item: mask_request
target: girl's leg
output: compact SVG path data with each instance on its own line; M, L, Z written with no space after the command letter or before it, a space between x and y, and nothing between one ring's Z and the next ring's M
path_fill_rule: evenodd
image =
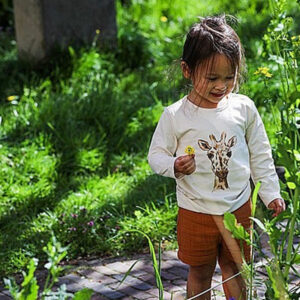
M215 269L216 263L211 263L213 264L206 264L199 266L190 266L189 271L187 283L187 297L189 298L194 296L210 288L211 286L212 277ZM208 292L203 295L196 298L194 299L201 300L210 300L211 298L211 294L212 293Z
M229 299L233 297L235 300L245 300L247 299L246 292L246 285L244 280L242 276L238 274L238 276L224 283L223 282L223 287L226 298L227 299ZM241 266L236 264L234 261L228 260L226 258L222 257L223 258L219 260L219 264L222 272L222 281L223 281L238 273L240 271L241 267Z

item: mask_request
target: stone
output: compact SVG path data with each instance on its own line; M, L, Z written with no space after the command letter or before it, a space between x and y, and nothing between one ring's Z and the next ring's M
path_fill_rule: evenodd
M112 45L116 43L116 36L117 32L115 6L115 1L107 0L50 0L13 0L17 45L20 58L28 61L32 63L36 63L44 60L55 48L65 48L70 45L87 43L91 44L97 36L96 31L100 30L99 36L100 42L104 42L108 45Z

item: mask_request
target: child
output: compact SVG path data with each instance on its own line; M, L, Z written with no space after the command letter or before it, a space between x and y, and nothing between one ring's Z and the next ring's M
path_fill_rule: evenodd
M181 66L184 77L191 80L193 87L190 93L175 103L165 108L153 136L148 155L149 164L156 173L176 179L177 186L176 190L179 209L177 222L178 256L181 261L189 265L189 273L187 283L187 298L192 297L210 288L217 259L220 266L224 280L239 272L242 261L240 242L233 239L228 231L224 228L223 217L225 212L233 212L239 222L249 231L251 210L250 195L250 175L255 183L261 180L260 196L265 205L274 211L273 217L285 210L285 204L281 197L277 174L275 170L268 139L262 121L252 100L243 95L232 93L237 88L243 65L243 53L239 38L235 32L226 22L225 16L204 18L201 22L194 25L187 34L181 61ZM227 298L246 299L246 286L240 275L222 284ZM244 243L243 250L246 261L250 260L250 247ZM210 292L207 293L194 299L210 299ZM186 146L189 154L185 154Z

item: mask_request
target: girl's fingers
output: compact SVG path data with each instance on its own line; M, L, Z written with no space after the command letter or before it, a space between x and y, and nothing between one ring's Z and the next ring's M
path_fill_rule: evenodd
M270 204L269 208L273 210L274 212L272 216L274 217L277 216L286 209L284 200L281 199L277 199L275 200Z
M195 159L192 157L189 158L181 159L182 160L178 162L176 166L176 170L177 170L182 173L188 175L194 172L195 170L196 165L195 164Z
M193 173L194 172L196 168L195 164L193 164L187 168L186 169L186 174L188 174L188 175Z

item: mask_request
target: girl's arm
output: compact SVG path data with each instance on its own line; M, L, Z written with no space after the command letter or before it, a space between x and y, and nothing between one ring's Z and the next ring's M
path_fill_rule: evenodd
M278 199L282 199L280 192L279 180L275 169L271 148L263 123L261 118L253 102L251 100L251 106L248 125L246 129L246 139L248 144L250 159L251 176L255 184L259 181L261 182L261 187L259 193L260 197L266 206L266 207L271 208L269 205L273 200Z
M177 139L171 117L169 112L167 108L165 108L154 132L150 146L148 156L148 161L153 171L158 174L169 177L174 178L182 177L184 175L178 174L175 177L174 167L174 163L177 158L173 156L176 152L177 146Z

